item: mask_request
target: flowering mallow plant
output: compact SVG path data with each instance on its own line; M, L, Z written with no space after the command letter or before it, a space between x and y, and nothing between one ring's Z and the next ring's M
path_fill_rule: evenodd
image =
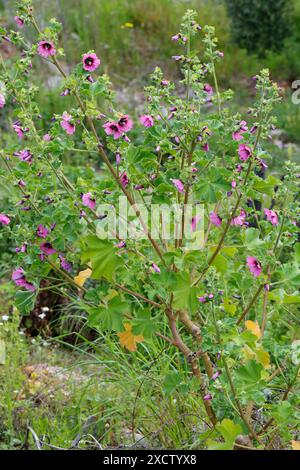
M300 358L290 356L290 343L296 339L297 307L300 301L299 288L299 167L287 160L279 176L270 169L271 155L263 146L274 126L273 105L280 99L277 85L270 81L268 69L255 76L256 99L245 116L231 112L232 91L221 91L217 77L218 63L223 59L213 27L198 25L196 12L188 10L179 29L170 40L178 51L174 58L183 75L179 87L156 67L145 90L145 110L139 114L117 109L108 76L103 73L100 48L86 52L70 72L64 66L60 24L53 18L43 30L38 23L30 0L19 1L16 13L16 30L2 30L1 34L16 53L12 62L1 61L0 107L14 124L6 148L1 150L1 178L11 189L9 205L0 208L0 230L10 238L15 257L11 272L17 290L16 303L22 313L28 314L33 307L43 279L49 278L50 288L72 300L72 309L76 304L90 327L113 337L117 347L125 348L129 356L144 345L150 352L153 341L170 351L178 350L178 361L172 362L166 383L171 391L184 382L184 393L194 396L198 404L199 426L195 426L203 446L211 449L262 448L270 446L278 434L292 440L296 416L296 382ZM55 113L49 121L43 120L43 109L38 106L39 85L35 81L35 68L56 67L61 77L60 88L57 92L66 103L64 114ZM203 40L204 54L200 59L192 49L195 36ZM80 169L76 163L77 155L90 157L88 170ZM192 246L189 233L201 235ZM172 207L176 207L176 217L167 221ZM119 223L108 221L113 212ZM174 384L174 371L182 365ZM159 215L156 219L151 211L154 206Z

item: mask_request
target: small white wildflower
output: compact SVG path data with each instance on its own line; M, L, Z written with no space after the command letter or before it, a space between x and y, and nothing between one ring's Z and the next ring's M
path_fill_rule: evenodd
M44 319L46 316L46 314L44 313L42 313L37 316L41 319Z
M2 318L3 321L8 321L9 320L9 316L7 315L3 315Z
M42 312L45 312L43 313L48 312L49 312L50 309L48 309L50 308L46 306L41 308Z

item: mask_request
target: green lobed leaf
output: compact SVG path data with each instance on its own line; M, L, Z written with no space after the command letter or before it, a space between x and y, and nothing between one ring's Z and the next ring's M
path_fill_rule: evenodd
M242 434L242 429L239 424L235 424L232 420L228 419L223 419L222 422L216 425L216 429L221 435L225 442L219 442L209 439L208 442L208 450L232 450L234 446L235 441L238 435Z
M147 338L151 337L155 332L157 329L157 324L154 319L154 318L151 317L151 311L148 309L142 309L138 311L138 317L133 320L132 325L133 323L132 332L136 335L141 335Z
M110 281L113 280L115 274L118 268L119 268L124 264L124 260L117 254L117 250L111 242L107 240L102 240L95 236L92 235L87 237L83 240L84 246L82 253L82 262L86 263L90 261L92 266L92 279L100 279L103 277Z
M21 314L28 315L33 309L35 304L36 296L36 292L26 291L19 291L16 293L15 300L15 305L20 312Z
M119 331L123 329L124 314L128 308L127 303L122 301L120 297L116 296L108 302L106 307L98 306L100 307L91 308L88 310L89 314L88 323L91 326L99 329L103 331L106 329L110 330Z

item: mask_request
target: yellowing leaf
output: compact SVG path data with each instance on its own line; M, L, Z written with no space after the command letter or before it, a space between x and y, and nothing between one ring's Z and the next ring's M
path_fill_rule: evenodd
M293 450L298 450L299 452L300 448L300 441L297 441L293 440L292 439L291 444Z
M132 332L132 325L128 323L123 324L125 328L125 332L118 333L119 339L121 346L127 348L128 350L132 352L136 351L137 347L136 344L140 342L144 341L144 337L141 335L135 336Z
M79 273L74 279L75 283L80 287L82 287L87 279L90 278L91 274L92 274L92 270L89 268L87 268L87 269L80 272Z
M107 297L106 295L105 300L109 300L107 301L111 300L119 295L117 291L114 289L110 289L108 292Z
M263 365L266 369L270 368L271 364L270 363L270 356L268 352L261 348L255 350L256 354L257 361Z
M259 339L260 339L262 335L258 322L254 322L250 320L249 320L245 322L245 325L247 329L248 330L252 333Z
M270 368L271 364L270 363L270 357L269 353L262 348L258 348L252 349L247 345L244 346L243 351L246 360L254 360L259 363L263 365L265 369L266 369Z
M243 352L245 356L245 359L248 360L255 359L255 352L247 345L245 345L244 349L243 347Z

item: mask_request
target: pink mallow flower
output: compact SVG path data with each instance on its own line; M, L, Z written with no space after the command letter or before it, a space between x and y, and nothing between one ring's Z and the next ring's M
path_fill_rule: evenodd
M24 243L20 246L22 247L16 247L15 250L16 253L25 253L27 250L27 245L28 244Z
M110 122L106 122L102 127L103 127L106 134L113 137L115 140L121 137L122 135L122 131L119 127L117 122L108 121Z
M24 271L22 267L18 268L14 271L13 271L12 275L12 279L15 283L17 285L21 285L22 282L25 278Z
M9 225L10 221L10 219L7 215L0 213L0 223L4 225Z
M240 131L237 131L233 132L232 136L233 140L238 141L242 140L243 138L243 136L242 136Z
M33 292L36 290L33 284L29 283L26 279L25 274L23 268L19 267L21 268L17 268L12 274L12 279L15 283L18 286L23 287L27 290L29 290Z
M32 164L32 157L33 157L31 153L28 149L24 149L26 150L21 150L21 151L16 153L16 157L17 155L20 159L20 160L30 164Z
M256 277L260 276L262 269L261 265L258 260L254 257L247 257L247 264L249 268L251 273Z
M126 188L126 187L129 183L129 179L125 171L120 175L120 182L123 187Z
M278 216L276 212L272 210L266 209L265 207L264 212L266 216L268 221L273 225L278 225Z
M178 179L171 179L172 182L177 189L179 191L177 192L184 193L184 185L182 181Z
M252 152L250 147L244 144L241 144L240 143L238 152L240 160L245 161L249 159L252 155Z
M116 165L120 165L122 158L120 153L118 151L115 156L116 161Z
M59 255L60 263L61 268L69 272L71 272L73 267L72 263L67 260L63 255Z
M21 28L24 26L24 22L19 16L15 16L14 19L17 25Z
M5 99L4 95L1 93L0 94L0 109L4 108L6 100Z
M133 123L131 119L130 119L128 115L124 115L119 119L117 124L120 131L124 132L123 133L127 132L132 129L133 125Z
M41 238L46 238L49 233L49 231L46 227L41 224L39 225L38 226L36 231L36 235Z
M153 262L151 266L155 272L160 273L161 271L159 267L154 263Z
M212 395L209 393L207 393L204 397L203 399L206 401L212 400Z
M75 133L76 128L75 124L71 123L72 117L71 115L70 115L65 111L62 116L62 121L60 122L61 126L66 132L66 133L70 135Z
M43 242L40 246L41 251L46 255L51 255L55 253L56 253L56 251L50 242Z
M233 218L231 222L231 225L238 226L243 226L246 218L246 212L243 210L241 210L239 215L238 216Z
M212 381L216 381L220 376L221 375L221 371L216 371L211 378Z
M215 212L211 212L209 216L210 222L214 225L218 227L221 226L222 222L222 220Z
M203 91L209 95L212 95L213 93L213 89L211 85L207 84L205 84L203 88Z
M95 71L100 65L101 61L100 60L95 53L87 53L83 55L82 61L84 70L91 72Z
M246 121L241 121L239 125L239 129L232 134L233 141L234 140L239 141L243 139L243 134L248 131L248 127Z
M96 200L92 197L92 193L88 192L89 193L82 194L82 202L84 206L88 207L93 210L94 209L96 204Z
M19 138L19 139L23 139L24 137L24 130L22 129L20 121L17 121L13 123L12 126L14 130L17 134Z
M56 54L56 50L52 42L46 41L40 41L38 44L38 54L43 57L47 58Z
M139 119L142 125L148 128L153 127L154 125L154 120L152 116L150 115L142 115Z
M120 249L125 248L126 246L126 242L124 241L120 241L120 242L116 244L116 247Z

